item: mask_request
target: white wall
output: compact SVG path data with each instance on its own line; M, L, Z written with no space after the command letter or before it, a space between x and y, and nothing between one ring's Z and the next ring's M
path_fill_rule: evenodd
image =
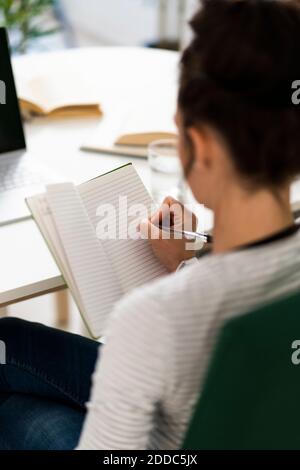
M186 3L184 17L183 22L184 20L184 25L183 32L181 40L181 45L182 49L185 48L191 39L192 35L191 30L188 24L189 19L190 20L194 13L199 7L199 0L187 0Z
M141 45L158 39L159 27L159 10L160 0L60 0L60 4L67 19L73 31L77 45L93 45L98 44L121 45ZM185 19L189 18L196 5L199 4L199 0L165 0L167 5L166 34L166 39L177 39L179 35L178 7L181 6ZM186 42L188 39L188 28L185 27L180 38Z
M157 6L160 0L60 0L60 3L67 18L74 32L78 45L91 45L99 43L113 45L132 45L143 44L148 41L152 41L155 37L157 32Z

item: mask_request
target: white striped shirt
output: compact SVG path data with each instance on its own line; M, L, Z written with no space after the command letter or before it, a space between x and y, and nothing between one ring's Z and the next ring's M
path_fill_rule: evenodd
M298 233L267 245L219 255L206 255L197 264L165 277L133 292L122 300L116 307L111 321L107 344L101 349L100 356L94 375L91 398L78 449L178 449L181 445L196 401L199 395L216 336L224 320L247 312L257 306L300 288L300 234Z

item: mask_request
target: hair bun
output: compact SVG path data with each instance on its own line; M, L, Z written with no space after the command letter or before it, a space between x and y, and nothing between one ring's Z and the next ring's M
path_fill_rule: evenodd
M289 105L291 101L291 86L294 80L300 79L300 10L298 2L274 0L204 0L202 8L191 21L191 25L194 32L195 47L199 48L200 53L198 74L205 76L224 89L261 104L268 103L272 105Z
M190 22L195 36L182 56L179 95L178 102L185 127L202 124L215 128L224 138L238 173L256 185L272 187L285 184L300 173L300 106L293 105L292 98L295 91L292 87L293 82L300 79L300 15L299 2L295 0L203 0L203 6Z

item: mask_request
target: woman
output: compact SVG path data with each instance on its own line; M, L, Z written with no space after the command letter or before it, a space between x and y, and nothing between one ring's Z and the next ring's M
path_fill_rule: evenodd
M1 339L7 343L7 365L0 368L0 386L2 401L0 408L0 441L3 448L69 448L76 445L80 433L78 449L171 449L180 447L198 395L217 334L224 321L300 287L300 232L294 221L289 202L290 184L300 171L300 120L298 108L290 106L290 100L282 99L291 89L288 79L299 79L300 12L296 2L252 0L228 1L206 1L192 21L194 38L182 57L177 116L180 156L187 181L197 199L214 211L215 221L212 251L196 260L195 254L185 250L185 240L163 239L158 222L162 222L166 213L162 210L140 225L143 237L153 234L149 241L155 253L172 273L184 260L186 265L178 271L133 292L122 300L115 308L106 345L101 348L93 377L93 385L87 415L81 432L85 410L84 406L90 395L90 378L96 362L97 344L89 340L34 324L8 319L0 321ZM167 198L166 203L170 205L174 202Z

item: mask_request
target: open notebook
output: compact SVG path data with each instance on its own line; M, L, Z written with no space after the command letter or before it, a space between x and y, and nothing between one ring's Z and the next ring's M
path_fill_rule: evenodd
M115 304L125 293L166 273L165 269L154 256L147 240L119 239L99 239L98 228L100 219L99 207L104 204L111 204L116 208L117 226L123 230L127 214L119 210L120 200L126 196L128 208L135 204L144 204L150 212L153 201L132 165L129 164L75 187L73 183L61 183L47 186L47 193L28 198L27 203L69 287L92 337L97 338L104 334L108 318ZM128 226L134 222L136 215L127 219Z

